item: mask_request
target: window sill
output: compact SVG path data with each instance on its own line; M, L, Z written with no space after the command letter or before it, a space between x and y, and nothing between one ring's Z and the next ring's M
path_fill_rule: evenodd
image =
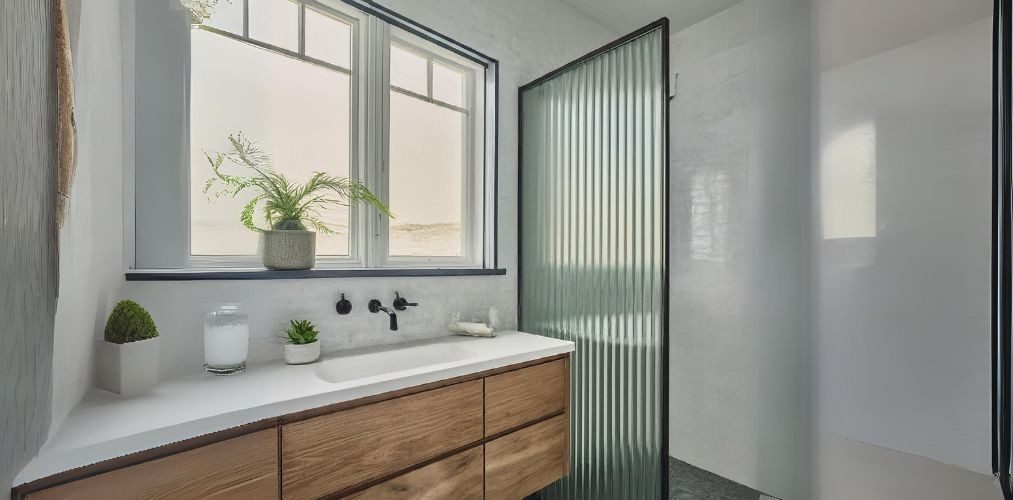
M263 280L366 277L418 277L451 276L481 276L506 275L506 269L496 268L491 269L479 268L415 268L407 269L385 268L359 269L317 269L284 271L286 270L269 270L262 268L251 268L249 269L167 269L145 270L128 270L125 275L127 281L191 281L214 280Z

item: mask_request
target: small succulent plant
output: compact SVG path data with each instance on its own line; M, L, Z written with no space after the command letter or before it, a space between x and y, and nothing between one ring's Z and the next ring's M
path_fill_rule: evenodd
M109 342L117 344L124 344L158 337L158 331L149 313L139 304L131 300L123 300L118 303L108 317L104 332L104 339Z
M289 343L298 345L309 344L317 341L317 337L319 332L313 324L307 320L291 320L290 325L286 332L287 334Z

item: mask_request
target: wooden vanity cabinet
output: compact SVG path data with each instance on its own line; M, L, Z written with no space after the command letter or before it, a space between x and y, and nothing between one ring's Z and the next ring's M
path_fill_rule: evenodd
M354 408L282 426L282 497L293 500L308 499L340 492L373 479L405 469L446 452L467 446L482 439L483 395L482 379L457 384Z
M382 482L352 495L345 498L357 500L476 500L484 498L484 446L477 446L467 450Z
M519 427L548 416L563 412L567 405L567 360L562 359L485 377L485 436L492 436Z
M565 415L558 416L521 429L494 440L485 444L485 461L486 481L485 498L501 500L519 499L538 491L564 476L568 471L567 443L568 423Z
M87 500L112 498L135 499L177 499L192 498L254 500L277 498L278 472L277 429L269 429L231 439L89 477L28 494L24 497L33 500L78 499Z
M220 438L206 436L76 469L15 488L13 499L50 499L137 498L283 499L350 498L358 500L401 499L521 499L563 477L569 470L569 355L561 355L290 415L286 415L223 432Z

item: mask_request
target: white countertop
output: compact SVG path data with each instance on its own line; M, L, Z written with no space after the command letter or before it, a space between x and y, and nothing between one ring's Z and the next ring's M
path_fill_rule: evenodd
M249 366L244 374L222 377L201 373L162 382L147 395L124 397L97 389L90 390L43 447L40 452L15 479L14 484L19 485L67 470L268 418L378 394L574 351L574 343L520 332L498 332L496 338L447 337L426 341L337 353L310 365L290 366L281 362ZM470 354L467 358L336 383L326 382L317 375L323 362L340 363L340 358L363 353L398 352L403 357L405 349L435 344L449 344L466 348Z

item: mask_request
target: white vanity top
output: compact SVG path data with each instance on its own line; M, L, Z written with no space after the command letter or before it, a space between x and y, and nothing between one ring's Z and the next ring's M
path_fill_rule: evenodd
M74 468L272 417L379 394L573 351L574 343L520 332L498 332L496 338L447 337L421 342L341 352L309 365L289 366L281 362L249 366L244 374L222 377L199 373L163 382L149 393L141 396L125 397L92 388L42 448L39 454L16 478L14 484L18 485ZM352 375L359 367L368 367L359 378Z

